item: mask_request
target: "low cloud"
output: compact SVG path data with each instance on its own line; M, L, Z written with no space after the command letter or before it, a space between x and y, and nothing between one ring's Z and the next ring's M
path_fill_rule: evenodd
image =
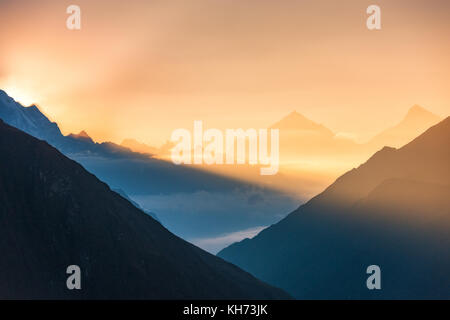
M166 195L129 195L135 201L140 204L143 208L156 214L164 226L177 235L185 239L204 239L215 238L256 227L270 225L279 221L299 206L299 200L284 194L269 191L241 188L241 189L229 192L213 192L201 191L190 193L177 193Z
M204 238L188 239L188 241L201 248L213 254L217 254L220 250L228 246L233 243L240 241L247 238L252 238L268 226L259 226L239 231L225 234L215 237L208 238Z

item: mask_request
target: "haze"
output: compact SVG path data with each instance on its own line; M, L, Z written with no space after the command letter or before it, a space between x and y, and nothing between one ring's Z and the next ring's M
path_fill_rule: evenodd
M97 141L109 140L118 142L131 137L155 146L165 143L174 128L191 128L194 120L203 120L207 127L226 128L266 128L294 109L344 136L364 142L381 130L396 123L410 106L418 104L439 115L448 115L450 55L449 32L449 1L375 1L382 8L382 31L369 31L366 27L366 9L373 1L350 0L344 1L217 1L134 1L102 0L98 1L76 0L82 11L82 30L69 32L65 26L69 1L50 1L2 0L0 14L0 87L25 104L37 103L48 116L59 124L65 134L85 130Z

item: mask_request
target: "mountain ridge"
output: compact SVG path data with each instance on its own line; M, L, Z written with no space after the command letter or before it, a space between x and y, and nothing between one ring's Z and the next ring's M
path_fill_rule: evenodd
M254 238L235 243L219 252L219 256L243 268L259 278L284 289L297 298L314 299L398 299L449 298L450 276L447 271L450 267L450 258L447 253L450 248L450 183L450 150L447 146L450 139L450 117L448 117L401 148L386 147L376 153L364 163L341 176L324 191L303 205L276 224L264 230ZM384 272L384 288L380 291L370 291L365 288L365 268L371 264L379 264Z

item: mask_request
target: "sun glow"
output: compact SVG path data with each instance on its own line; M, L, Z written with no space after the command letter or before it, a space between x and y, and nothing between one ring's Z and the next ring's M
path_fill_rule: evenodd
M25 106L28 106L37 103L36 98L33 94L28 93L26 90L12 86L0 86L0 89L6 92L9 96L15 98L13 99Z

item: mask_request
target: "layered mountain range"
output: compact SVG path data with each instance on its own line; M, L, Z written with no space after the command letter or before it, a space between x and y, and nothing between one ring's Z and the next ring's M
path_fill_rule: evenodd
M46 141L66 155L80 162L113 187L122 189L129 194L138 192L143 193L170 193L178 191L185 192L207 188L211 190L222 190L235 187L239 184L236 181L191 168L176 166L171 163L152 158L145 154L134 152L129 148L110 142L96 143L84 130L77 134L71 134L64 136L61 132L56 122L52 122L34 105L25 107L7 95L4 91L0 90L0 119L9 124L39 139ZM110 160L99 166L95 160ZM129 179L125 177L124 171L134 179Z
M70 158L76 161L115 190L120 190L147 212L157 212L158 218L169 230L186 239L217 236L258 226L264 226L279 221L279 212L288 212L298 204L298 200L287 196L275 189L268 187L261 187L254 183L202 170L199 168L176 165L171 162L152 157L146 150L133 151L126 147L109 142L97 143L85 131L64 136L55 122L51 122L36 106L24 107L0 89L0 119L13 126L49 143ZM255 197L259 199L268 199L269 203L254 203Z
M276 224L264 230L255 237L236 243L221 251L218 255L250 272L261 279L284 289L297 298L316 299L369 299L373 298L402 299L433 298L437 299L450 297L450 209L450 117L448 117L399 149L384 147L363 164L341 176L324 191L303 205ZM377 265L381 268L382 290L369 290L366 286L366 268L371 265Z
M302 200L306 200L320 192L342 174L351 168L358 165L375 152L385 146L400 147L422 133L431 126L439 122L442 118L415 104L407 112L404 118L397 124L383 131L364 143L358 143L344 134L336 133L325 126L306 117L298 112L294 111L272 125L268 129L279 129L280 166L278 175L260 177L258 166L227 166L219 165L215 166L205 165L202 169L232 177L245 179L261 185L271 186L288 193L292 193ZM134 151L151 154L158 158L166 159L170 156L169 145L167 144L160 148L151 147L134 139L125 139L121 145Z
M290 298L287 294L258 280L235 266L196 247L177 237L164 228L161 224L140 210L74 161L65 156L52 146L0 121L0 221L0 284L0 299L7 299L257 299L281 299ZM81 290L69 290L65 283L69 275L65 272L70 265L77 265L81 271Z
M414 137L440 118L415 105L399 124L365 144L358 144L349 139L341 138L323 125L310 120L297 112L293 112L272 126L280 130L280 170L276 176L261 176L256 166L179 166L158 157L169 154L170 143L156 149L130 139L119 145L109 142L97 143L85 131L64 136L55 122L51 122L36 106L24 107L0 90L0 119L54 146L70 158L78 162L115 190L119 190L146 212L157 212L159 220L170 230L183 238L202 243L209 239L215 244L214 238L275 223L304 201L320 192L338 176L361 162L384 145L392 145ZM219 243L216 251L224 247Z

